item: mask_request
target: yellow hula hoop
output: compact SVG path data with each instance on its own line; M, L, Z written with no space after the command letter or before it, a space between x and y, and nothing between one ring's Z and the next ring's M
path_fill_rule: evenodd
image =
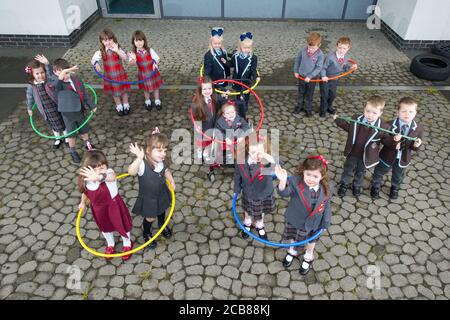
M85 250L92 254L100 257L111 258L120 257L131 254L143 249L151 243L158 237L168 224L173 214L175 206L175 194L170 184L166 178L166 183L170 191L172 197L172 201L170 211L164 223L155 235L145 243L138 247L129 251L123 252L122 253L108 254L99 252L92 249L86 245L81 236L80 229L80 223L83 211L83 209L79 210L76 222L76 231L77 237L80 243ZM130 175L127 172L116 177L118 180Z
M255 84L250 88L253 90L259 85L260 80L256 80ZM200 77L203 77L204 65L205 64L202 64L200 70ZM242 93L240 92L230 92L228 95L230 96L239 95ZM215 91L220 94L224 94L225 92L215 88ZM250 93L250 90L246 89L248 90L243 91L242 94L246 94ZM258 78L260 78L260 74L258 70L256 70Z

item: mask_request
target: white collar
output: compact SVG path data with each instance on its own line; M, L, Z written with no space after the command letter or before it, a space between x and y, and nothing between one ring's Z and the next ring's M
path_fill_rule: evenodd
M249 165L256 164L257 164L259 163L253 160L249 157L247 162L248 162Z
M158 173L162 171L164 167L164 163L163 162L159 162L157 163L156 164L154 170L154 171Z
M345 58L345 54L341 56L336 52L336 57L339 59L344 59Z
M42 81L39 82L35 80L34 83L36 85L45 83L45 79L44 81Z
M399 124L400 128L404 125L407 125L409 129L411 127L412 121L408 123L403 122L400 118L399 120Z
M317 186L311 187L308 186L309 189L312 189L316 192L318 192L320 185L320 184L315 185Z

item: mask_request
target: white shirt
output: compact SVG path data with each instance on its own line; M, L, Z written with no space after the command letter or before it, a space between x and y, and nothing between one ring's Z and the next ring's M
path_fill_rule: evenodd
M138 172L138 176L142 176L144 174L145 170L145 164L143 159L140 163ZM157 163L154 169L154 172L159 173L163 170L164 166L163 162L158 162L160 163Z
M91 64L96 64L94 63L101 61L99 60L103 60L102 59L101 51L99 50L97 50L93 56L91 60ZM121 54L126 55L126 53L122 50L124 49L119 48L119 52L120 50ZM109 50L111 49L106 49Z
M109 191L110 195L112 199L116 196L117 196L118 192L117 181L105 181L105 183ZM91 191L95 191L99 188L100 184L100 182L98 181L87 181L86 186L87 189ZM111 168L107 169L106 173L114 173L114 172Z
M345 55L339 56L341 55L338 55L337 51L336 54L337 59L344 59L345 57Z
M160 58L156 52L151 48L150 49L150 54L153 60L157 63L159 63ZM139 52L146 52L146 50L144 49L137 49L137 54L139 54ZM131 60L131 55L129 58L130 62Z
M399 118L399 133L401 133L402 127L403 125L407 125L408 127L405 132L404 135L408 135L411 125L411 121L410 123L406 123L402 122ZM402 152L403 151L399 149L397 152L397 159L401 159ZM399 144L401 141L400 139Z
M320 185L320 184L315 185L317 186L309 187L309 189L312 189L316 192L318 192Z

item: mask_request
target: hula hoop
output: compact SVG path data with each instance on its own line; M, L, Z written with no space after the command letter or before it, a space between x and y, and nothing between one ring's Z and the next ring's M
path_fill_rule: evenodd
M352 73L358 69L349 69L351 70L342 73L336 76L328 78L328 81L332 80L336 80L340 78L348 75ZM324 82L320 79L311 79L310 82L316 82L314 83ZM356 61L349 59L348 61L352 64L356 64ZM300 76L296 77L298 79L303 81L306 79Z
M42 133L36 128L32 118L33 112L36 107L36 102L35 102L32 107L31 112L32 110L32 113L29 117L29 119L32 129L40 136L44 138L50 139L54 139L59 140L67 137L75 133L85 126L92 117L94 113L93 109L85 120L79 127L72 131L64 135L60 136L52 136L46 135ZM94 104L97 105L97 95L95 91L90 85L86 84L85 83L85 87L91 90L93 94L94 98Z
M132 85L142 83L154 77L154 76L158 70L158 69L153 70L151 74L147 77L141 80L133 81L118 81L108 78L103 74L96 70L95 65L99 63L97 61L96 63L92 65L94 72L99 76L106 81L113 83L127 85ZM152 58L152 66L155 62Z
M260 81L261 80L256 80L255 84L250 88L246 87L247 88L248 88L247 90L239 92L231 92L227 95L235 96L233 95L247 94L251 91L248 90L250 89L254 90L258 85ZM202 64L200 70L200 77L203 77L204 64ZM225 92L215 88L215 91L220 94L224 94ZM256 70L258 78L260 77L259 71L257 70ZM223 81L219 81L216 83L226 82L226 81L221 80Z
M170 184L166 178L166 183L170 191L172 198L172 202L171 206L170 211L164 223L155 235L145 243L138 247L129 251L123 252L122 253L108 254L99 252L92 249L86 245L81 236L80 229L80 225L81 217L83 212L83 208L79 210L76 222L76 231L77 237L79 241L83 248L93 255L101 257L110 258L120 257L131 254L143 249L155 240L165 228L169 222L171 217L173 214L175 206L175 201L176 201L174 192ZM127 172L118 176L117 175L117 179L121 179L130 175Z
M320 235L323 231L323 229L318 230L314 235L309 238L302 241L291 243L278 243L265 240L255 235L246 229L245 228L244 226L240 221L236 211L236 205L238 194L236 193L235 192L232 204L232 208L235 220L243 231L255 240L264 244L275 247L283 247L285 248L293 246L301 246L306 244L319 237Z
M365 123L360 121L358 121L349 117L341 116L337 116L337 118L341 119L348 122L352 122L358 124L384 132L394 135L395 135L399 134L392 131L388 130L387 130L383 128L371 125L369 123ZM411 137L410 137L406 135L399 135L403 138L407 139L408 140L415 141L419 138Z
M212 82L214 84L220 82L226 82L235 83L240 85L250 90L250 93L254 95L258 102L260 107L261 113L260 121L259 122L255 131L257 131L261 128L264 117L264 109L261 101L259 97L253 89L242 83L241 82L229 79L222 79L220 80L216 80ZM205 134L197 125L192 112L192 108L190 108L189 111L190 117L196 131L198 132L204 137L209 140L213 142L224 144L227 142L223 141L217 140ZM237 142L233 141L233 144L237 144Z

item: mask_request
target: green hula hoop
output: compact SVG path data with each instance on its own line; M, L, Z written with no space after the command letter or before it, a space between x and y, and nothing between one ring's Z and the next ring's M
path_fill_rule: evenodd
M83 123L76 129L64 135L60 136L49 136L42 133L35 127L32 117L33 114L30 115L29 118L32 129L40 136L44 138L50 139L54 139L59 140L67 137L75 133L85 126L92 117L94 113L93 109L89 115ZM97 95L95 91L90 85L86 84L85 83L85 87L89 89L93 93L94 99L94 104L97 105ZM36 102L35 102L32 107L31 111L33 112L36 107Z

